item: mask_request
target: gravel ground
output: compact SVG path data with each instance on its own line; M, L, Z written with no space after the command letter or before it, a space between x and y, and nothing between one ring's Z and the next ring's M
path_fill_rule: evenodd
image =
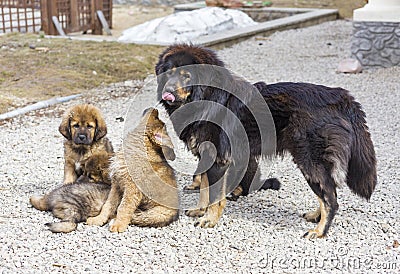
M400 272L400 248L393 245L395 240L400 241L399 219L400 198L399 194L400 172L399 154L400 128L399 118L400 100L400 67L368 71L355 75L338 74L334 72L339 61L349 55L351 31L351 22L335 21L303 29L280 32L268 38L252 39L220 51L219 55L232 70L252 81L263 80L270 83L278 81L304 81L349 89L366 111L378 159L378 186L369 203L353 195L346 186L339 190L339 210L327 238L309 241L300 237L313 226L300 218L301 214L317 206L316 199L289 157L276 161L270 176L277 176L283 184L280 191L261 191L228 203L225 213L217 226L211 230L193 227L194 220L181 214L180 220L165 228L155 229L130 226L126 233L111 234L106 227L90 227L80 223L77 231L67 234L52 234L43 225L54 220L51 214L37 211L29 205L28 198L35 193L42 193L62 183L63 161L62 136L57 132L61 113L70 105L83 102L91 102L102 108L109 126L109 137L118 149L122 139L125 124L115 120L130 111L128 116L135 117L145 106L154 104L154 85L150 84L140 91L143 82L131 81L93 90L78 100L16 118L0 126L0 273L37 273L51 272L74 273L86 272L95 273L113 272L158 273L192 272L219 273L261 272L268 273L316 272L337 273L341 272L374 273ZM184 164L193 163L191 156L182 150L181 144L175 165L178 170L187 170ZM179 175L179 184L187 184L191 177Z

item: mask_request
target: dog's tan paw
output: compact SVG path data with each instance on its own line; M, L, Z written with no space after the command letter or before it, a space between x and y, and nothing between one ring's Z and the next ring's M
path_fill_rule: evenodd
M210 216L204 216L200 218L199 218L197 222L194 224L196 227L207 228L212 228L217 224L218 220L218 219L213 218Z
M204 209L190 209L192 210L187 210L185 211L185 215L189 216L190 217L200 217L204 216L206 210Z
M45 199L44 196L40 195L34 195L30 197L30 204L35 208L39 210L44 211L48 210L48 207Z
M120 233L126 231L126 230L128 227L129 223L122 222L117 220L116 220L110 225L110 229L108 229L112 232L116 232Z
M318 230L313 230L315 229L311 230L310 230L303 235L303 238L310 239L322 238L326 236L321 232Z
M75 180L73 179L65 179L63 182L63 184L71 184L75 182Z
M218 222L221 217L226 204L226 200L225 198L223 199L217 203L210 205L206 210L206 212L204 216L198 219L198 220L195 224L195 226L198 226L204 228L211 228L215 226Z
M310 211L306 213L304 213L302 217L305 219L306 219L306 221L314 223L318 223L320 220L321 216L321 212L318 210L314 211Z
M99 215L95 217L90 217L86 220L86 224L89 225L98 226L102 226L107 223L108 220L100 215Z

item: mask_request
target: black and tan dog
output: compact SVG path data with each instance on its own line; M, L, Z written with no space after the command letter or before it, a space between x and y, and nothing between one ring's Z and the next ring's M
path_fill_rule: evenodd
M49 223L46 224L52 232L58 232L67 233L76 229L77 223L86 221L88 217L94 216L98 215L102 207L108 196L110 190L109 159L107 152L99 155L94 155L87 160L85 164L85 174L80 176L77 182L70 184L65 184L44 195L34 195L30 197L30 203L37 209L43 211L51 211L55 217L61 219L61 222Z
M177 185L173 169L166 160L174 160L175 156L172 143L166 131L165 125L158 117L158 110L150 109L145 112L139 125L124 138L123 147L112 159L110 168L111 174L111 191L99 215L88 219L86 224L93 225L103 225L116 214L115 220L110 226L110 232L124 232L130 223L138 226L146 226L157 227L166 226L178 218L178 196Z
M182 129L182 120L172 120L175 129L191 151L201 159L205 155L213 161L207 171L202 176L200 182L203 188L222 179L221 189L210 188L210 191L200 191L200 209L188 211L187 215L200 217L195 224L204 227L214 227L221 216L226 202L225 197L228 188L232 185L239 184L246 191L256 175L259 157L270 157L275 154L282 155L286 152L290 153L313 191L317 196L320 205L317 210L304 215L307 221L318 222L317 226L305 234L306 239L326 236L338 208L336 188L346 183L354 193L366 199L371 197L377 182L375 153L361 105L351 96L347 90L306 83L278 83L268 85L262 82L253 85L231 74L213 51L197 46L181 44L168 47L160 56L155 69L158 77L158 97L171 117L186 105L195 102L189 106L196 120L184 117L189 123ZM238 135L240 123L244 128L250 150L248 165L243 178L240 182L230 182L229 175L235 171L232 150L243 145L239 142L232 145L227 137ZM269 108L273 121L271 132L276 131L276 147L275 151L262 150L265 139L261 140L260 126L249 106L256 105L265 100L266 106L261 111L267 112ZM203 143L211 143L217 152L209 153L200 149ZM210 69L204 73L203 65L211 65L219 67L219 71ZM228 91L232 90L243 97L239 98ZM235 115L226 115L227 109ZM218 127L214 121L218 121L223 127ZM215 158L207 156L215 153Z
M113 148L110 141L105 136L107 133L107 129L105 121L99 109L93 105L87 104L82 104L71 107L63 116L62 121L59 127L59 131L66 139L64 143L64 157L65 161L64 172L64 183L67 184L75 182L84 172L85 163L93 154L106 153L110 156L113 156Z

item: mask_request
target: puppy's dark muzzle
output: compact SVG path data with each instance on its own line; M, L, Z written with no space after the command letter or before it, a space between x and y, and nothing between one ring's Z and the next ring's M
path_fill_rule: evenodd
M82 175L77 179L78 180L75 182L79 183L88 183L90 182L90 178L88 176Z
M91 142L87 136L88 135L82 134L78 134L75 139L75 141L74 139L75 144L83 144L87 145L91 143Z

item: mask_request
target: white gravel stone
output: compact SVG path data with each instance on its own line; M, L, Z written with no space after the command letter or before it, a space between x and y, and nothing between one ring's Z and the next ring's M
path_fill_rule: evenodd
M366 202L353 195L347 187L338 190L339 208L328 238L309 241L300 237L314 225L304 221L299 215L318 206L315 196L289 157L276 161L272 173L264 176L277 177L282 181L281 191L261 191L228 203L225 212L218 225L212 229L202 229L193 226L195 220L182 214L178 221L165 228L142 228L131 226L123 234L111 234L107 227L90 227L80 223L77 231L67 234L52 234L43 225L54 220L51 214L37 211L29 205L29 196L35 193L42 193L61 184L63 173L63 138L58 132L61 113L72 104L87 102L94 103L103 110L109 129L108 135L116 149L120 147L125 125L130 128L136 122L129 119L123 123L116 119L129 112L133 118L146 107L156 104L154 83L139 91L144 82L134 80L95 89L78 100L21 116L0 125L0 273L105 273L109 272L158 273L340 273L344 272L367 273L398 273L400 269L400 249L392 247L394 240L400 240L399 223L400 143L400 67L373 70L351 75L335 73L338 62L349 56L352 25L347 21L336 21L302 29L283 31L266 38L252 39L217 52L222 60L234 71L252 81L262 80L271 83L278 81L301 81L347 88L365 108L378 159L378 186L370 201ZM186 170L178 167L195 161L183 148L182 144L177 143L179 157L174 165L178 170ZM180 188L192 179L187 175L178 175ZM183 195L187 203L194 203L196 195Z

